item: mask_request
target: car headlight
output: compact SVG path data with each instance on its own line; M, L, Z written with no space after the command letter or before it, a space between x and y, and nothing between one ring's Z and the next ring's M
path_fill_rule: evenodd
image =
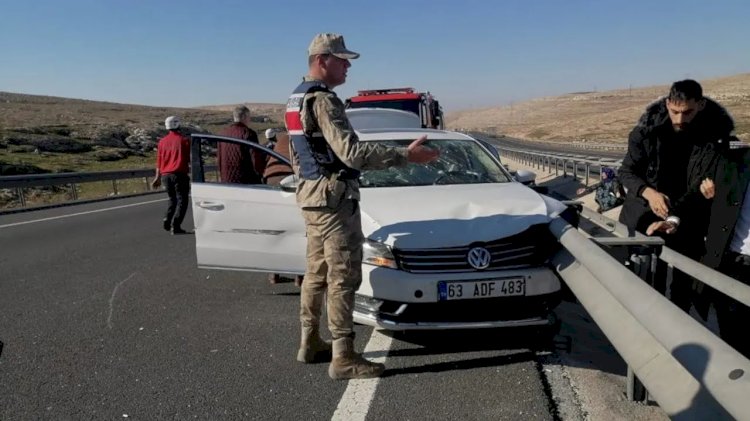
M365 263L376 266L397 269L397 264L390 247L382 243L370 240L365 240L363 247L363 263Z

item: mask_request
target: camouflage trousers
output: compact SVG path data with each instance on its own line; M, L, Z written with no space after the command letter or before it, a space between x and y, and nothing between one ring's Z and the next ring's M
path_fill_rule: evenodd
M353 335L353 322L354 296L362 281L361 265L362 261L362 247L364 239L361 228L361 220L358 202L354 200L343 200L336 209L320 208L301 210L306 224L307 244L307 256L306 271L301 290L300 317L302 328L318 328L324 301L326 301L329 329L334 340Z

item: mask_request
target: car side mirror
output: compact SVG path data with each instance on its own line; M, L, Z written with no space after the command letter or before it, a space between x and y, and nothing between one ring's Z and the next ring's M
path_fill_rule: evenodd
M292 175L287 176L280 181L280 186L283 191L290 192L296 192L298 181L297 175L292 174Z
M521 169L516 172L515 177L517 181L525 185L530 185L534 184L536 176L534 172L527 170Z

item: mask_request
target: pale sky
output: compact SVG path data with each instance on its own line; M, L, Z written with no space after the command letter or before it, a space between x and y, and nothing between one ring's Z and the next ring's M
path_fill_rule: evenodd
M347 83L336 90L341 97L349 97L359 89L411 86L421 91L430 90L448 111L505 104L531 98L573 92L665 84L687 77L702 79L750 72L750 0L700 1L627 1L559 0L453 1L443 0L319 1L314 3L288 0L262 1L48 0L30 1L0 0L0 91L58 96L148 105L189 106L257 102L283 103L307 70L306 49L315 32L336 32L344 35L349 48L362 54L350 69Z

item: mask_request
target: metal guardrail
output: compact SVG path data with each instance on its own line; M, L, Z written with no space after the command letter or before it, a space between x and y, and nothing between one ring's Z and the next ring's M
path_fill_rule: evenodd
M622 165L622 160L616 160L608 158L586 156L570 154L551 153L531 152L512 148L500 147L495 147L507 156L526 165L551 172L554 170L556 177L562 172L563 177L570 175L575 179L580 177L588 186L592 173L598 174L603 166L618 168Z
M75 184L79 183L101 181L149 177L154 175L154 169L137 169L135 170L125 170L113 171L91 172L67 173L42 174L6 176L0 177L0 188L22 188L68 184Z
M27 208L27 203L24 188L57 186L62 185L68 185L70 189L70 196L74 202L78 200L78 185L82 183L104 181L112 180L112 191L117 199L119 196L117 181L127 179L144 178L144 184L147 191L149 188L148 177L155 175L153 169L137 169L133 170L125 170L94 172L64 173L24 175L4 176L0 177L0 189L15 189L17 196L22 208Z
M155 169L132 169L128 170L121 170L94 172L61 173L0 176L0 189L15 189L22 210L28 206L24 189L38 187L61 186L69 186L71 201L50 205L59 206L81 203L78 196L78 185L85 183L107 181L112 181L112 192L115 196L98 198L94 200L104 200L121 198L134 195L120 195L117 181L123 180L143 178L145 191L143 194L156 193L150 190L149 178L153 177ZM216 165L206 166L206 170L216 170ZM0 210L0 212L11 211L19 211L16 209Z
M554 171L555 175L559 176L561 171L564 177L571 175L574 179L581 178L588 185L593 171L595 175L601 171L601 167L606 166L617 168L621 166L622 160L597 156L567 153L553 152L541 152L492 144L503 155L529 166L533 168L537 168L551 172ZM473 135L483 141L491 143L496 140L490 136L485 136L474 133Z
M663 245L656 254L658 258L662 260L673 268L677 269L733 299L750 307L750 286L738 281L733 278L723 274L677 252ZM594 240L603 245L615 245L617 241L630 240L619 244L634 245L657 245L664 242L657 237L649 237L637 232L631 235L625 225L599 214L592 210L584 207L581 211L581 216L602 228L609 230L617 238L595 238Z
M743 303L748 304L750 287L659 244L663 240L638 233L630 237L626 226L586 208L582 208L581 215L583 219L596 225L605 236L587 238L585 234L557 222L551 228L566 249L553 260L559 273L603 331L640 381L668 414L675 419L750 419L750 361L721 340L702 324L673 304L649 285L597 246L628 245L655 246L654 256L700 281ZM638 381L629 384L628 396L632 396ZM644 274L644 268L634 267L636 273ZM645 273L653 262L647 259Z

